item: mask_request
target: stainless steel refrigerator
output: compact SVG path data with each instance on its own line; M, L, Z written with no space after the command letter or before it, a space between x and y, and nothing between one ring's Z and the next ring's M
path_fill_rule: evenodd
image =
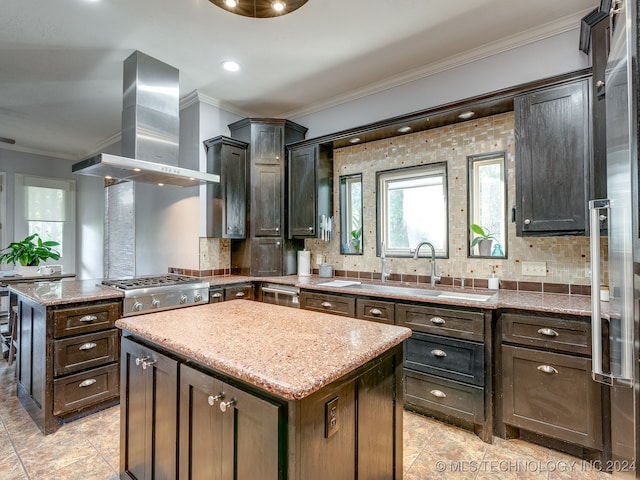
M640 226L638 222L638 130L637 61L637 20L638 0L614 0L611 13L612 33L605 78L606 123L607 141L607 199L590 201L590 211L592 291L592 375L594 380L610 386L610 411L604 413L610 417L612 459L607 465L616 478L639 478L638 469L640 402L639 348L640 336L639 322L640 282ZM601 288L607 284L609 290L609 303L601 302Z

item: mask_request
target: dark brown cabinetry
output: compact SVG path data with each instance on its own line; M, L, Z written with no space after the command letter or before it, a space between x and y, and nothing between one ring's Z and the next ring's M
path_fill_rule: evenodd
M287 166L285 159L285 144L303 140L307 129L290 121L279 119L245 119L229 125L232 138L248 143L249 173L248 178L249 194L247 214L248 229L245 241L232 242L231 255L232 271L236 273L255 276L266 275L273 275L277 276L295 273L295 251L302 249L302 244L285 240L286 210L287 203L285 183Z
M119 396L119 333L114 324L120 314L120 303L103 302L55 307L46 307L20 295L12 294L12 301L18 316L18 340L16 373L18 381L18 397L44 434L54 433L64 420L76 417L118 402Z
M315 237L319 236L319 220L321 216L332 217L332 178L333 174L332 149L316 144L296 146L289 148L288 161L288 181L289 189L288 220L288 238L296 238Z
M355 317L355 297L351 296L338 295L301 290L300 295L300 308L351 317Z
M177 433L177 417L178 361L160 353L156 350L122 337L121 356L121 411L120 420L121 426L120 467L121 479L147 480L177 478L178 468L176 447Z
M230 480L237 478L276 480L282 478L283 466L279 464L279 447L283 445L285 432L280 432L279 428L282 405L259 398L236 388L210 375L181 364L180 369L180 432L179 437L180 479Z
M204 144L207 150L207 172L216 174L220 176L220 182L216 184L208 184L206 197L208 204L206 229L207 237L241 239L246 237L247 167L246 153L248 144L235 139L220 136L205 141Z
M502 332L501 364L502 368L502 419L505 424L531 432L592 449L601 450L603 446L601 387L591 379L590 337L590 325L588 319L536 315L516 312L505 312L500 317Z
M518 236L553 235L584 235L587 228L591 150L590 130L591 126L590 91L590 78L540 89L514 98L516 154L516 230Z
M256 296L255 293L255 287L253 283L242 283L238 284L234 284L221 287L210 288L209 303L214 303L236 299L254 300Z

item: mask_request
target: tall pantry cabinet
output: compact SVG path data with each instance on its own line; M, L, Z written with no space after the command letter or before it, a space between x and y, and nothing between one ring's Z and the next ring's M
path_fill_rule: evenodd
M231 137L249 144L247 154L249 161L247 181L247 235L245 240L232 242L231 249L231 266L232 272L243 275L260 276L278 276L296 273L296 252L304 248L303 240L288 240L285 230L287 209L286 160L285 145L303 140L307 131L305 127L284 119L263 119L247 118L229 125Z

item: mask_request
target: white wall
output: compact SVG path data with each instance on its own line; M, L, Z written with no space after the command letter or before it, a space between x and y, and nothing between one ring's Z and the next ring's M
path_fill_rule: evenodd
M579 28L567 32L445 71L431 75L415 81L311 114L289 118L308 128L307 138L313 138L413 112L419 111L536 80L589 67L589 57L578 50L579 36Z

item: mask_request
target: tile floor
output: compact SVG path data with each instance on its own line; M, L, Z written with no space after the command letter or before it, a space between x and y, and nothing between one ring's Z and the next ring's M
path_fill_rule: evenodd
M0 480L114 480L118 478L119 454L119 407L114 407L65 425L55 433L44 437L17 400L15 393L14 367L9 367L6 361L0 359ZM582 480L611 479L610 475L593 471L589 464L569 456L517 440L506 441L496 438L493 445L485 444L470 432L446 425L412 413L404 412L404 480L421 480L456 479L473 480L499 479Z

